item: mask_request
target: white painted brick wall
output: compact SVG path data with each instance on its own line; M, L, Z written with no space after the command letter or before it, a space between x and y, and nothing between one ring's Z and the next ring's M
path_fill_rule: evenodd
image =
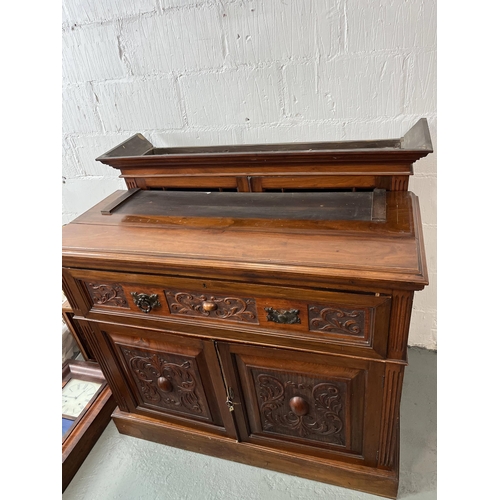
M371 52L381 50L410 49L421 47L436 47L436 2L425 0L367 0L355 1L347 0L346 5L346 16L348 25L347 38L347 47L350 52Z
M427 117L436 150L436 0L156 0L63 0L62 24L63 116L63 223L67 223L114 190L126 188L117 171L93 159L135 133L141 132L157 146L197 145L389 138L402 136L420 117ZM436 296L437 282L436 253L436 211L437 153L417 162L410 186L420 200L431 285L415 296L410 344L437 348Z
M62 98L62 121L63 135L94 133L98 133L102 131L100 123L94 104L94 97L91 83L80 85L63 87Z
M156 0L104 0L100 1L92 0L63 0L63 8L70 23L82 24L100 22L125 18L138 15L149 12L153 12L157 10L157 4Z
M197 70L222 67L224 61L223 48L223 37L220 14L217 8L212 6L193 9L174 10L163 15L143 16L123 24L123 32L124 50L130 62L133 75L163 73L167 73L172 71L183 72L187 70Z
M282 0L269 0L265 1L236 2L225 6L223 10L223 24L227 35L228 57L232 64L254 64L304 58L315 58L320 50L323 57L329 57L337 53L342 42L340 2L328 0L300 1L290 1L285 9Z
M93 88L97 102L96 108L102 121L103 130L107 132L128 131L136 130L138 131L153 130L165 128L181 128L184 124L176 86L176 81L171 75L160 78L136 78L127 80L106 82L95 84Z
M276 67L264 68L244 68L221 72L181 76L180 81L181 90L185 100L188 124L192 126L221 126L251 124L261 124L280 121L281 111L279 87L279 74Z
M422 114L435 112L437 105L437 90L436 85L435 70L437 62L437 54L435 48L430 50L419 50L412 53L409 59L409 70L407 92L407 113Z
M403 57L399 55L342 55L328 62L303 65L290 65L285 68L285 78L288 89L288 104L291 116L309 119L332 119L349 120L357 118L365 119L397 116L403 112L404 96L404 86Z
M120 49L117 41L119 32L116 25L87 25L77 29L69 30L63 33L62 67L63 75L63 83L69 83L99 81L116 78L122 78L127 76L126 68L120 57Z

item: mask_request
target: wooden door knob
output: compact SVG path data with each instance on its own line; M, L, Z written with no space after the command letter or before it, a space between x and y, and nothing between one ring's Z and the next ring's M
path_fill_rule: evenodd
M307 414L309 411L309 405L306 400L301 397L297 396L296 397L292 397L289 402L289 405L291 409L295 414L299 416L303 416Z
M217 305L216 303L209 301L204 301L202 304L202 309L206 312L211 312L216 310L218 306Z
M170 381L167 379L163 377L159 377L157 381L157 384L160 389L165 392L170 392L173 388L173 387Z

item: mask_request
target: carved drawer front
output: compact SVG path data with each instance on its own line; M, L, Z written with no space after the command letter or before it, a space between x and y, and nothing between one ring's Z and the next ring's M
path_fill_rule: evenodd
M314 355L281 350L242 346L231 346L226 348L232 353L232 363L237 372L236 379L241 388L238 410L245 413L248 423L247 434L242 438L254 443L280 447L285 441L293 449L321 456L336 454L349 454L361 461L368 460L375 461L377 443L373 435L365 436L367 425L378 426L380 417L380 403L377 399L378 386L382 387L383 364L334 356ZM370 391L370 385L377 388Z
M217 377L219 368L217 364L210 369L204 349L204 345L200 340L181 337L120 327L103 327L111 342L117 358L127 379L127 383L136 401L138 413L151 413L192 419L217 425L223 425L215 393L213 371L215 368L215 383L223 383ZM224 391L223 387L219 390Z
M307 290L293 290L298 299L264 298L257 300L260 323L263 328L271 329L289 336L327 344L345 346L338 349L339 352L361 354L357 348L362 348L366 357L384 357L386 353L391 300L390 296L377 296L370 294L339 292L319 292Z
M140 283L136 283L131 276L114 273L107 273L92 271L88 273L96 279L81 279L77 270L72 273L77 274L80 286L86 294L90 306L89 310L100 312L111 312L121 314L141 314L144 318L169 315L169 311L162 287L157 286L153 283L149 283L148 278L143 277Z
M378 358L386 357L391 305L391 296L339 291L329 291L185 278L163 276L71 270L88 297L89 311L125 316L139 316L145 319L161 319L192 326L192 333L198 334L202 323L209 327L228 331L234 328L239 331L243 328L276 337L283 337L287 343L292 338L327 351Z
M334 336L339 339L342 338L346 340L358 340L368 341L371 336L371 331L375 314L375 307L360 307L356 308L333 304L327 305L308 304L308 327L311 332L321 333Z
M232 295L201 292L193 292L165 290L165 294L171 314L181 316L218 319L250 324L259 324L255 299L249 298L243 298Z
M113 309L117 312L128 313L140 313L144 318L159 317L170 317L176 320L186 321L190 319L213 320L217 323L259 325L256 299L251 297L245 297L231 291L208 291L202 290L202 282L196 279L195 283L201 288L197 292L190 289L172 289L157 283L163 279L155 276L141 278L140 282L134 277L105 273L106 278L92 281L79 281L88 294L91 310L108 312ZM119 278L121 282L116 282L111 278ZM185 280L189 283L195 280ZM162 278L168 283L168 279ZM93 274L103 274L98 272Z
M130 308L128 301L123 288L121 284L117 283L96 281L90 282L83 282L89 294L92 304L96 306L114 307L128 309Z

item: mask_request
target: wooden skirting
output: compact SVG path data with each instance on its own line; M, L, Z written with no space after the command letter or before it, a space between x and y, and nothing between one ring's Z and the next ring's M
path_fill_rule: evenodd
M122 412L118 409L111 415L119 433L194 452L217 457L279 472L365 492L389 498L396 499L398 486L398 463L394 464L394 470L382 470L329 460L323 460L316 457L287 453L279 450L251 444L194 430L142 416Z

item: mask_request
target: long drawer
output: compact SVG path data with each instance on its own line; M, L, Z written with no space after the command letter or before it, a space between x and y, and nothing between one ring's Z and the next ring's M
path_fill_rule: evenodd
M77 269L69 269L69 273L74 281L83 314L107 314L114 317L131 318L141 318L145 320L160 320L193 326L198 334L204 330L211 330L267 334L279 339L300 339L318 344L329 345L341 352L359 354L355 349L362 349L364 355L380 358L386 356L391 299L388 295L307 289L303 288L243 284L224 281L182 278L163 276L119 273Z

